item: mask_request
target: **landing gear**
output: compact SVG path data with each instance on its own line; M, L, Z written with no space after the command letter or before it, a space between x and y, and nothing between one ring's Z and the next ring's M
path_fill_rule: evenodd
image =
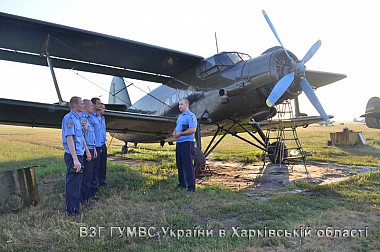
M204 154L199 148L195 147L193 149L193 165L195 169L195 173L198 174L203 173L201 172L205 169L206 159L206 158Z
M265 151L265 143L267 140L265 135L260 127L257 123L253 124L252 125L261 138L261 140L257 137L249 130L243 125L237 121L231 120L232 124L229 125L227 129L222 126L216 125L219 127L218 128L206 149L204 153L206 157L215 149L227 134L229 134L237 138L258 148L264 151ZM250 136L255 140L256 140L257 144L242 137L237 134L233 129L235 127L239 127ZM219 140L214 143L217 137L220 133L223 133Z
M287 159L288 155L288 150L286 147L286 145L280 142L277 141L270 144L269 145L268 149L269 155L268 153L269 160L273 163L277 164L278 163L283 163L283 161Z
M127 154L128 152L128 146L126 142L125 141L125 145L123 147L122 145L121 154Z

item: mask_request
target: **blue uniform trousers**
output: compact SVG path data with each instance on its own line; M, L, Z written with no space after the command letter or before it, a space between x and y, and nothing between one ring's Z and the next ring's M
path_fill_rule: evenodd
M94 149L89 149L89 150L91 154L91 160L89 161L88 162L84 156L83 160L84 166L82 176L82 181L80 199L81 202L85 202L89 200L92 186L92 180L94 165Z
M178 174L179 184L182 187L187 187L189 191L195 191L195 171L193 165L193 154L194 142L192 141L188 141L184 142L177 142L176 145L176 165L178 170Z
M107 157L107 148L106 144L103 144L101 147L101 151L99 163L98 180L98 184L100 185L104 185L108 182L106 181Z
M65 162L67 170L66 175L66 213L69 215L76 215L80 213L80 196L82 177L82 173L77 173L74 169L74 163L71 154L69 154L65 152L64 157ZM83 155L78 155L78 159L81 164L83 165Z
M90 197L94 196L99 190L98 187L98 175L100 167L100 157L102 149L101 147L96 147L97 154L97 158L94 159L93 172L91 182L92 180L92 186L90 194Z

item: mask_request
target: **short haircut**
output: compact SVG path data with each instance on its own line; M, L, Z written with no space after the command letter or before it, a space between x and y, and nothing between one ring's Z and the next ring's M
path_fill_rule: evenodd
M92 101L88 99L84 99L83 102L86 106L87 105L92 104Z
M184 101L187 105L190 105L190 103L188 99L187 98L183 98L181 99L180 100L180 101Z
M95 105L99 99L100 102L100 99L96 97L95 97L91 99L91 102Z
M72 108L74 104L76 104L80 102L78 101L82 98L81 97L73 96L70 100L70 107Z

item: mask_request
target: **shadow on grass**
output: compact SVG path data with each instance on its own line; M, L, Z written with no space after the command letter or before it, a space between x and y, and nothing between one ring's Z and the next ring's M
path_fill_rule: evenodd
M373 147L369 145L364 145L358 144L356 145L336 145L334 146L346 154L342 154L348 156L354 156L363 157L371 159L379 159L380 155L380 150ZM339 156L339 154L336 155Z

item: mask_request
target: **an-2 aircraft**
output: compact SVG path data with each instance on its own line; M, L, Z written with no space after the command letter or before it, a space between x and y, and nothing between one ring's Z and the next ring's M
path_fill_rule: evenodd
M303 126L323 120L328 123L331 117L326 114L313 90L347 77L342 74L306 70L305 63L312 58L322 43L318 40L300 61L292 52L285 49L267 14L263 10L263 15L281 46L270 48L254 59L245 53L231 52L222 52L207 58L138 42L74 28L18 16L0 13L0 59L50 67L51 72L59 100L59 104L50 104L4 99L0 99L0 123L6 124L60 128L63 115L69 110L62 98L54 72L54 68L71 69L115 76L111 83L109 102L106 106L107 130L123 141L135 143L148 142L173 143L172 133L178 113L178 100L186 96L190 101L190 110L197 116L200 126L197 131L197 146L201 148L201 137L213 135L212 141L204 151L206 156L218 145L226 134L230 134L263 150L268 140L262 130L263 121L276 115L275 105L289 99L295 99L296 126ZM132 105L129 98L128 91L123 78L128 78L159 83L163 84ZM303 90L321 116L307 116L299 112L298 97ZM256 141L251 141L238 135L241 132L247 132ZM198 155L203 156L202 152L197 151Z

